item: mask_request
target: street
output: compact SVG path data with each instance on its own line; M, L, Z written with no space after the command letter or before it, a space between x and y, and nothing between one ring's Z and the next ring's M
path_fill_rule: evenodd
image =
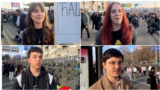
M17 27L12 25L12 23L8 22L6 23L4 23L2 34L5 36L2 38L1 39L1 45L17 45L15 41L11 40L15 38L17 31Z
M137 38L136 45L158 45L158 44L154 38L153 36L146 32L149 30L146 28L146 25L140 18L139 23L139 27L137 29ZM88 42L88 39L87 34L84 28L83 32L82 36L83 34L82 38L83 37L81 41L81 45L95 45L95 39L97 31L94 30L93 32L92 27L92 22L89 23L89 28L90 38Z
M142 89L147 90L145 89L150 89L150 84L147 84L147 78L149 78L149 76L147 72L145 77L143 74L139 76L140 75L136 75L136 80L132 79L131 81L134 86L135 89ZM128 79L130 79L126 77L128 77L126 73L125 73L121 76ZM160 89L160 86L159 87Z
M2 89L5 90L3 89L8 90L12 90L14 82L15 81L9 81L9 77L7 77L3 75L2 76Z

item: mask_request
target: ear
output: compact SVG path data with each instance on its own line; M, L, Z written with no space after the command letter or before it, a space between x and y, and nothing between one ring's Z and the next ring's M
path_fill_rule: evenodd
M28 59L28 63L30 63L31 62L29 57Z
M106 68L105 69L106 65L105 62L102 62L102 65L105 70Z

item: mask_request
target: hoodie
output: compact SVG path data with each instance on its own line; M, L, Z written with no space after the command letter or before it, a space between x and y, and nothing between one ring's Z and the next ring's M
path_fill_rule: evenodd
M55 81L52 75L47 72L44 67L41 67L41 70L39 75L37 76L33 76L30 70L30 66L24 73L26 74L26 80L24 81L26 81L25 85L25 89L34 89L34 87L37 89L47 89L48 84L46 79L45 76L47 73L50 78L48 79L50 79L49 83L50 89L56 89L56 86ZM13 86L13 89L22 89L22 85L21 80L22 74L21 74L17 76Z

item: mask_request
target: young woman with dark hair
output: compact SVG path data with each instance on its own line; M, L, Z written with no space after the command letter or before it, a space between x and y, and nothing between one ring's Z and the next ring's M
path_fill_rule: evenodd
M26 29L23 34L23 45L53 45L54 43L54 37L53 32L49 24L48 16L45 8L44 4L40 2L32 2L30 5L27 16L26 17Z
M112 3L108 6L106 11L104 20L102 28L99 30L96 36L96 45L130 45L135 44L136 40L135 35L135 30L133 26L129 24L128 20L122 7L118 2L114 2Z

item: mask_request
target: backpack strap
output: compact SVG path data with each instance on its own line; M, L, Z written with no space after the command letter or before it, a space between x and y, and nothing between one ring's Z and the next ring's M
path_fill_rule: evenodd
M51 87L50 87L52 83L53 77L54 76L49 73L47 73L46 75L45 73L45 78L47 82L47 89L51 89Z
M18 75L16 78L20 87L24 90L25 88L26 76L26 74L23 70L22 74Z

